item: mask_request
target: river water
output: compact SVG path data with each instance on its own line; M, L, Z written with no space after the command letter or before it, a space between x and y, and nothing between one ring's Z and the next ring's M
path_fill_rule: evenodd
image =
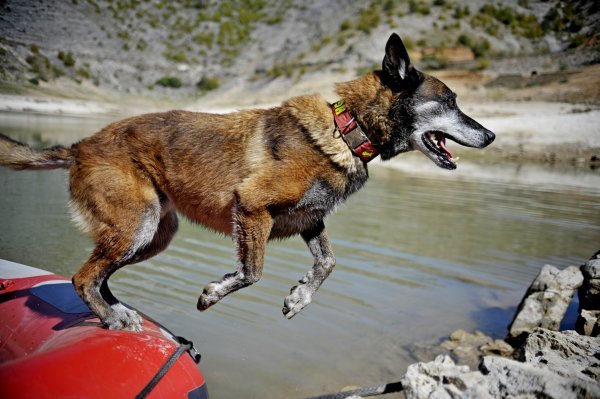
M234 249L231 240L184 221L169 249L151 260L122 269L111 278L111 288L119 298L161 322L176 333L192 340L204 356L200 365L213 398L300 398L340 389L345 386L372 385L396 380L414 360L409 349L412 345L438 341L456 329L479 330L501 338L527 286L546 262L561 268L581 264L600 248L600 179L598 170L556 170L546 166L510 165L461 165L455 172L424 173L421 163L402 165L398 168L371 167L369 183L326 221L337 258L337 267L306 309L289 322L281 314L282 301L294 284L312 266L312 258L300 238L269 244L262 281L232 295L202 314L196 310L196 301L205 284L235 269ZM71 223L67 207L67 175L64 170L16 172L0 168L0 257L70 276L85 262L93 243ZM35 145L69 144L98 130L108 122L100 119L0 114L0 132Z

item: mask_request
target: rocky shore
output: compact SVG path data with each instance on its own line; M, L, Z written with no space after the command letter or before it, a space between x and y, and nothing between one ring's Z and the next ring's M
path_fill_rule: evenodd
M488 398L552 398L559 399L600 398L600 251L581 267L571 266L561 271L550 265L544 266L525 294L509 327L505 338L496 340L480 332L469 333L463 330L457 330L445 341L435 348L428 348L430 353L439 353L433 361L415 363L409 366L401 381L403 391L406 399L449 398L483 399ZM578 317L575 330L559 331L560 324L576 291L579 299ZM359 395L349 397L359 399Z

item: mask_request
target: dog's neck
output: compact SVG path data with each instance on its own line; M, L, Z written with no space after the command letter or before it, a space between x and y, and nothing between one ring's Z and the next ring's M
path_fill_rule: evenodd
M351 81L336 84L336 93L344 102L375 148L384 145L389 139L391 132L391 125L387 114L383 114L380 110L388 110L393 100L391 90L387 89L381 84L381 80L377 71L365 75L357 79ZM380 103L381 107L373 107L372 104L376 101Z
M330 105L332 110L336 129L340 136L353 153L366 163L372 160L378 155L378 151L375 149L370 140L348 108L343 100L340 100L335 103Z

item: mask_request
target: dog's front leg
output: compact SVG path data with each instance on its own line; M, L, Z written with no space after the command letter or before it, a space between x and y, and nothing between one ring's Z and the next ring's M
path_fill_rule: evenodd
M212 282L206 286L197 303L198 310L203 311L216 303L227 295L242 288L246 287L258 281L262 275L265 248L273 223L271 215L265 210L257 211L249 211L243 208L238 202L233 211L233 219L234 223L233 236L236 243L238 263L238 270L223 276L221 280Z
M312 301L312 296L332 271L336 262L334 256L325 228L324 224L321 220L315 227L301 234L308 246L314 258L314 265L299 282L299 285L292 287L290 295L286 297L282 311L286 318L290 319L306 306Z

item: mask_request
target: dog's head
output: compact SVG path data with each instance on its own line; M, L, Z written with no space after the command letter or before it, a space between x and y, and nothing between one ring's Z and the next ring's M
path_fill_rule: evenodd
M493 133L463 113L457 105L455 93L439 80L418 70L412 65L405 47L400 37L394 33L390 37L387 43L381 71L374 72L387 94L386 104L388 124L387 131L380 138L378 148L384 160L406 151L419 150L440 167L448 169L456 169L456 164L451 153L446 144L446 139L468 147L482 148L490 144L495 138Z

